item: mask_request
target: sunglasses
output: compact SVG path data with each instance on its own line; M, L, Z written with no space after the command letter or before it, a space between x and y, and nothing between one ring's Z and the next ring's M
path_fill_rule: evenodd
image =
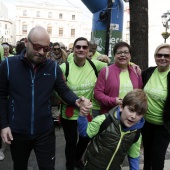
M77 45L74 47L77 49L81 49L82 47L83 50L87 50L88 48L88 46L84 45L85 46Z
M43 52L49 52L51 48L49 47L51 46L42 46L38 44L34 44L30 39L28 36L28 41L32 44L33 48L35 51L39 51L39 50L43 49Z
M60 48L53 48L53 51L60 51Z
M164 57L165 58L170 58L170 54L165 54L157 53L156 56L158 58L162 58L163 55Z

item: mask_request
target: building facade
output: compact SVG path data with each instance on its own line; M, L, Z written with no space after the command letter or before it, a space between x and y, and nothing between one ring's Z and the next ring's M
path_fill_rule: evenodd
M31 28L35 27L36 26L42 26L47 29L48 33L49 33L51 42L62 42L64 45L69 46L69 44L73 43L76 38L82 36L83 36L90 40L91 34L91 24L87 22L83 22L83 18L82 11L79 9L73 7L67 6L62 6L54 4L46 3L39 3L17 2L16 7L16 40L20 40L22 38L26 37Z
M10 44L15 44L15 22L14 22L8 18L8 9L1 1L0 3L0 43L7 42Z

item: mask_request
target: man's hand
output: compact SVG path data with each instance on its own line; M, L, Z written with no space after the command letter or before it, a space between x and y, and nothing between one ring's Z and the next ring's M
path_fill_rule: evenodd
M83 116L87 116L89 113L92 107L93 107L91 101L90 100L85 98L82 96L77 102L79 103L77 104L80 108L80 115Z
M11 142L13 139L12 132L11 134L11 129L8 127L1 130L1 137L4 143L11 144Z

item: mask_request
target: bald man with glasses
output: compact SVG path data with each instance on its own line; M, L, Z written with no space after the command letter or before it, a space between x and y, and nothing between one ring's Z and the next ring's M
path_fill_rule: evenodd
M2 139L5 143L10 144L10 148L15 170L27 170L28 159L32 150L34 150L37 159L39 170L54 170L55 164L55 135L53 119L52 120L51 111L50 96L54 89L55 89L64 101L79 109L80 102L89 101L84 98L80 98L69 89L64 81L62 71L56 62L46 59L46 55L50 48L50 38L47 32L43 27L39 26L32 28L25 40L26 49L19 55L9 58L2 62L0 69L0 121L1 135ZM92 106L90 101L85 107L80 107L81 111L88 113Z

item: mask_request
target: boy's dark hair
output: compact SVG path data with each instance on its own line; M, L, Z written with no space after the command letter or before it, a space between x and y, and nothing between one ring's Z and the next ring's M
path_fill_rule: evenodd
M128 43L124 42L119 42L115 44L113 48L113 54L115 55L117 51L118 48L123 47L127 47L129 50L130 55L131 53L131 47Z
M147 110L148 106L147 101L147 97L145 93L142 89L133 89L135 90L131 91L125 95L124 100L123 98L122 104L123 108L126 106L132 106L135 112L137 112L139 114L145 114Z
M73 46L74 48L77 42L83 40L81 41L86 41L88 46L89 46L89 41L84 37L81 37L77 38L74 42Z

